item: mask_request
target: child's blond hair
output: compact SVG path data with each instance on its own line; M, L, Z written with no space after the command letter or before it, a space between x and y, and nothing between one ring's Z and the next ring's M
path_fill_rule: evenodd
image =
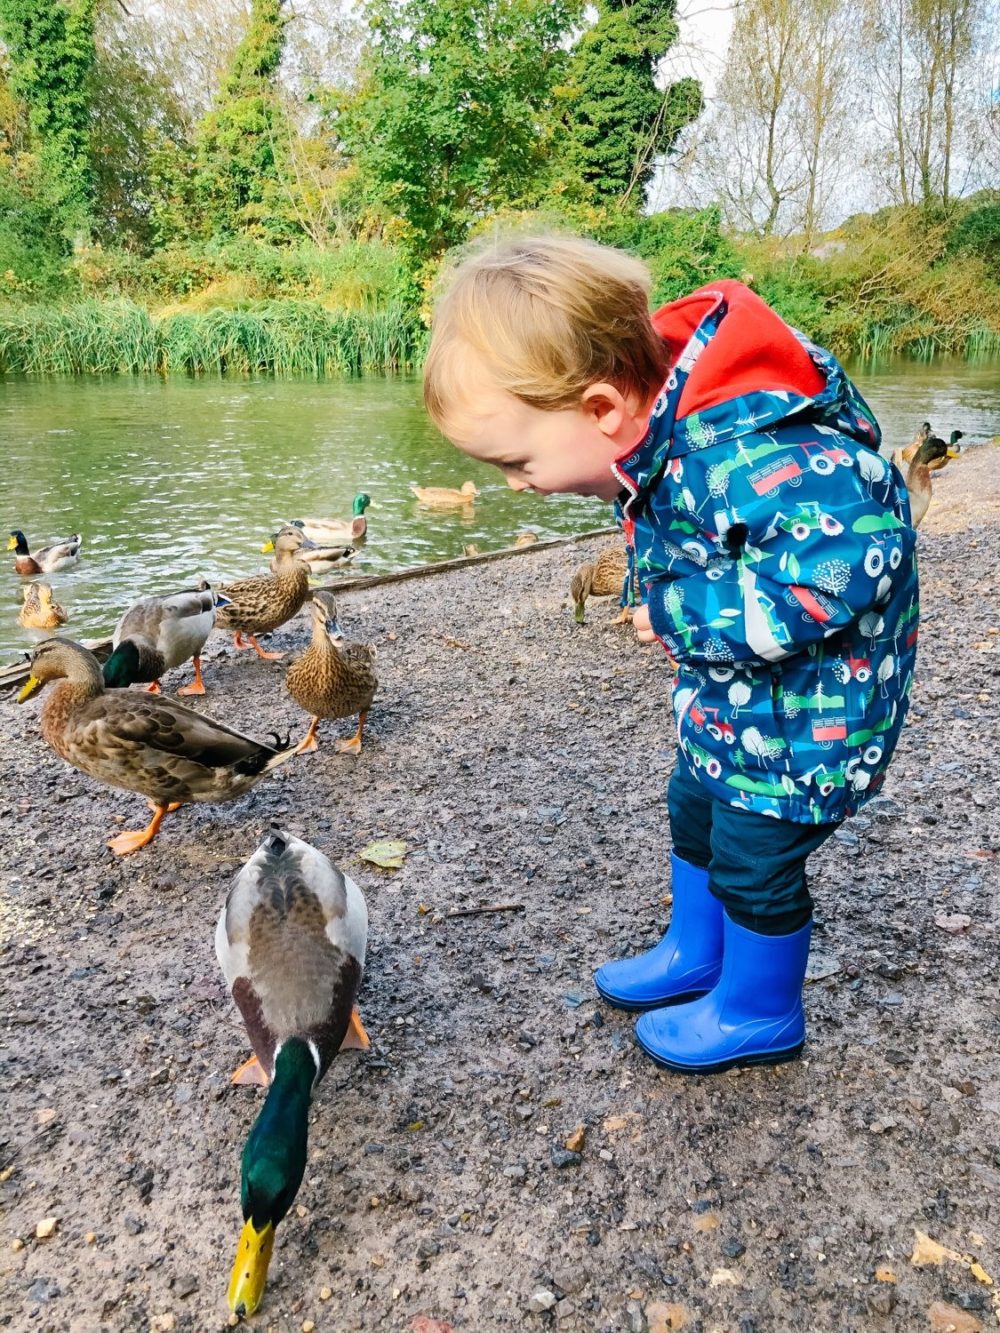
M475 388L467 383L470 359L486 369L493 384L533 407L550 412L578 405L585 388L602 381L645 396L664 382L669 366L667 350L651 324L648 302L651 278L644 264L629 255L580 238L555 234L508 240L466 260L455 271L435 310L431 343L424 369L424 400L430 416L445 433L474 399Z

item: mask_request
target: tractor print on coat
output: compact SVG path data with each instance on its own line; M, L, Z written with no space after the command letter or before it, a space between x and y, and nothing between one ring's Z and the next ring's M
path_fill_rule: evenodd
M691 769L712 795L742 809L803 823L838 821L855 812L880 785L904 721L916 658L918 585L908 501L900 475L878 452L880 435L872 414L833 357L790 329L826 383L815 397L778 389L746 394L678 418L677 407L686 377L727 316L727 298L720 293L718 304L701 322L656 404L646 437L615 469L630 495L619 510L655 633L678 665L673 703L680 748Z

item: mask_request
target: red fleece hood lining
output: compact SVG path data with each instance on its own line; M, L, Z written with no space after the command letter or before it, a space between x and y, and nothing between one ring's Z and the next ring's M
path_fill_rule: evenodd
M654 327L669 350L674 365L702 321L725 298L728 307L718 329L695 363L681 396L678 417L698 412L744 395L772 391L789 392L811 398L821 393L827 383L807 352L782 319L764 301L743 284L733 280L722 280L658 309L652 317Z

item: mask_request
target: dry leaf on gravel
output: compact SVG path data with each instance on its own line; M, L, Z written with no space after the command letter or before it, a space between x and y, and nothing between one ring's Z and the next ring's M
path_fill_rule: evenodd
M721 1268L714 1271L710 1278L710 1287L714 1288L722 1286L740 1286L740 1280L737 1274L733 1271L728 1269Z
M424 1315L416 1315L410 1325L411 1333L453 1333L453 1324Z
M883 1265L876 1267L875 1273L875 1277L878 1282L896 1284L898 1280L896 1275L890 1267Z
M934 1301L928 1309L927 1314L929 1326L934 1333L982 1333L983 1325L973 1314L960 1308L942 1301Z
M958 1252L943 1245L918 1229L915 1229L915 1241L913 1251L910 1257L911 1264L918 1267L941 1264L947 1259L960 1263L967 1267L971 1261Z
M648 1326L648 1333L674 1333L685 1328L690 1323L691 1315L685 1306L676 1303L651 1302L644 1308Z
M940 929L953 934L962 933L972 925L972 918L965 914L958 913L954 914L939 913L934 916L934 924Z
M382 868L395 869L402 867L404 857L408 850L408 844L403 841L378 841L369 844L359 852L360 859L367 861Z

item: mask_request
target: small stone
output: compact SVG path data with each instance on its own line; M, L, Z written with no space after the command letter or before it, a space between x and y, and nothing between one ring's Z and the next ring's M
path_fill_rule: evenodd
M526 1180L527 1176L527 1171L526 1167L520 1164L513 1164L503 1168L503 1175L508 1178L515 1181L522 1182Z
M56 1118L57 1112L53 1107L40 1108L36 1113L36 1123L40 1128L53 1122Z
M647 1333L648 1325L646 1317L642 1307L637 1300L630 1300L626 1306L626 1326L629 1333Z
M555 1147L550 1150L550 1159L554 1167L561 1169L572 1166L579 1166L582 1162L582 1156L580 1152Z
M880 1285L867 1292L866 1303L869 1311L876 1315L887 1316L892 1313L897 1301L897 1295L894 1285Z
M46 1277L40 1277L29 1286L27 1293L29 1299L41 1303L45 1303L61 1295L60 1289L54 1280Z
M84 1234L84 1242L88 1245L92 1245L96 1243L96 1233L89 1231Z
M22 1239L15 1237L11 1244L12 1250L16 1252L22 1250L24 1247L24 1243Z
M746 1246L744 1242L737 1237L732 1237L723 1241L720 1248L724 1257L731 1259L736 1259L742 1256L746 1250Z
M307 1218L308 1213L307 1208L303 1205L300 1204L296 1206L296 1215L301 1219Z
M35 1233L36 1238L41 1239L46 1239L52 1237L55 1233L59 1224L58 1218L50 1217L41 1220L36 1224Z
M580 1124L570 1133L565 1141L564 1146L567 1151L575 1153L581 1153L585 1143L586 1137L586 1125Z
M180 1298L185 1299L197 1292L199 1284L197 1277L192 1274L186 1274L178 1276L174 1281L173 1286L174 1294Z
M531 1296L527 1304L528 1313L543 1313L552 1309L557 1303L557 1299L554 1293L548 1289L538 1288Z
M416 1255L419 1260L428 1260L437 1255L440 1251L440 1245L438 1241L432 1238L423 1238L417 1246Z
M319 1299L324 1302L330 1300L332 1296L332 1290L328 1287L325 1286L320 1289L319 1295Z
M315 1327L316 1327L314 1321L308 1319L303 1321L302 1326L301 1324L302 1333L314 1333Z
M126 1213L123 1218L123 1225L128 1234L134 1236L141 1234L144 1229L144 1224L142 1220L135 1215L130 1213Z
M152 1326L156 1333L169 1333L176 1328L177 1323L176 1316L171 1312L166 1312L159 1315L155 1316L152 1322Z

